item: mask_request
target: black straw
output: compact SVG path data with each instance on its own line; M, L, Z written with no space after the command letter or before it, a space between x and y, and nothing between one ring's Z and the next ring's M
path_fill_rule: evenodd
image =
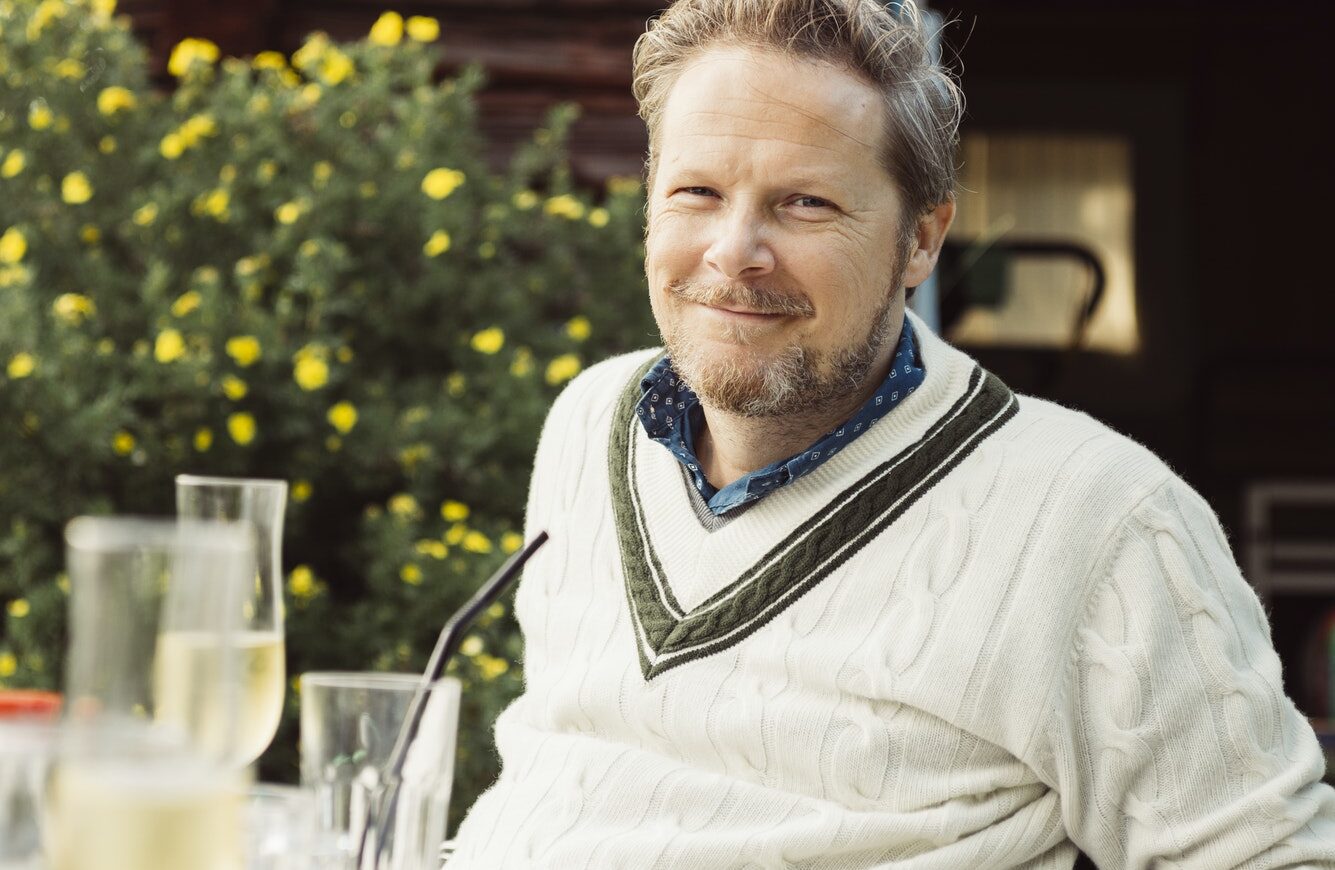
M394 820L401 775L409 747L419 731L429 687L442 676L449 662L457 652L464 635L478 616L507 590L528 560L548 539L547 531L541 531L522 549L513 554L492 577L487 580L467 603L450 617L442 629L428 664L408 709L391 754L384 779L385 791L380 800L371 802L374 814L375 842L373 868L378 868L387 833ZM368 817L363 827L357 852L356 867L361 870L373 819Z

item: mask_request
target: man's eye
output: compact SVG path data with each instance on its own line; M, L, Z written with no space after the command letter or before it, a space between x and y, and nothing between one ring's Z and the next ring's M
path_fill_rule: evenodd
M804 208L827 208L833 206L829 201L813 196L802 196L793 200L794 204Z
M714 192L710 188L704 187L686 187L681 189L682 192L696 196L713 196Z

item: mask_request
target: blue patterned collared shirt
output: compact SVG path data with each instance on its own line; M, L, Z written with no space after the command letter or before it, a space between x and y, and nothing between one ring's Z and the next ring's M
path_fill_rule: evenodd
M704 423L703 409L697 396L679 377L666 356L649 371L641 383L644 394L636 409L640 420L650 438L664 445L688 470L698 490L714 514L721 515L736 507L756 500L809 473L869 429L923 382L925 372L910 321L905 318L901 336L888 376L878 389L851 418L800 453L745 475L722 489L715 489L704 477L695 450L695 440Z

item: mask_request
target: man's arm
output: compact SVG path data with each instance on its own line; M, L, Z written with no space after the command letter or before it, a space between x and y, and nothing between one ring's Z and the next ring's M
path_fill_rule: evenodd
M1050 711L1044 746L1052 754L1040 765L1061 792L1063 818L1071 838L1103 868L1170 866L1205 868L1335 867L1335 791L1320 782L1325 763L1311 727L1284 694L1279 664L1262 608L1234 562L1216 518L1200 497L1174 478L1141 503L1121 525L1076 635L1062 692Z

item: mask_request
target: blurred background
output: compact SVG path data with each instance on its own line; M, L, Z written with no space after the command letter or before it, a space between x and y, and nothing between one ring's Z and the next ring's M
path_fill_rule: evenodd
M140 0L51 3L0 1L0 234L0 385L0 685L57 686L63 627L59 527L76 512L170 510L173 472L265 474L295 481L288 539L289 669L419 667L442 620L518 542L528 464L546 403L583 366L614 352L656 343L639 273L644 133L630 93L630 49L660 0L428 0L392 6L372 0ZM1335 311L1321 252L1334 190L1323 109L1332 10L1327 4L942 0L933 4L943 60L959 73L967 99L958 218L935 279L914 298L920 314L1018 390L1082 409L1149 446L1211 502L1270 614L1289 692L1324 733L1335 710ZM466 806L492 773L489 722L520 686L520 649L506 604L467 642L459 806ZM263 763L270 778L294 777L291 722Z

